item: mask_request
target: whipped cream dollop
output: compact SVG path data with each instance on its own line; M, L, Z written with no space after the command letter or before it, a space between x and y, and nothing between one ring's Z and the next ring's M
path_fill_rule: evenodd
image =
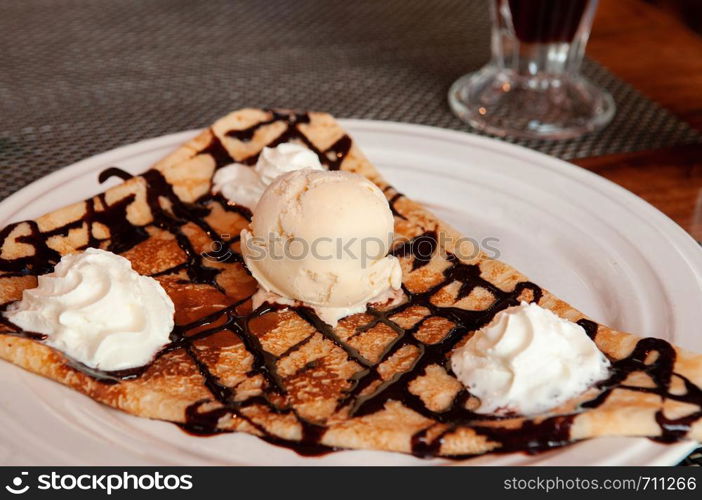
M22 330L46 335L45 343L89 367L107 371L121 370L143 366L152 361L156 353L169 343L169 337L174 325L174 304L159 283L153 278L141 275L132 269L130 261L125 258L104 250L90 248L81 253L64 256L51 273L39 276L37 288L23 290L22 300L12 304L3 315Z
M283 143L273 148L265 147L260 154L257 163L254 167L236 163L223 167L215 172L212 191L216 194L221 193L228 201L245 207L253 211L267 186L279 176L292 171L304 169L324 170L316 153L304 146L293 143Z
M490 323L476 332L466 343L452 354L451 363L453 372L472 394L481 400L476 413L515 412L525 416L547 411L584 392L595 383L606 378L611 364L580 325L561 318L552 312L533 303L522 302L520 305L508 308L498 313Z

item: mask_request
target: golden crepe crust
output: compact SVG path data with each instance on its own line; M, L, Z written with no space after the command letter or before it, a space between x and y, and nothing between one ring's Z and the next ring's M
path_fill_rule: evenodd
M441 445L433 452L444 455L469 455L498 450L503 444L490 439L489 427L518 428L526 422L537 425L550 418L575 414L566 436L570 440L609 435L658 436L662 432L655 415L662 409L670 419L690 411L684 404L649 393L616 388L600 407L579 411L576 405L598 393L595 389L545 416L530 419L518 418L481 423L483 432L464 425L448 427L389 400L382 411L349 419L348 408L337 408L337 401L349 387L348 379L362 367L292 311L281 311L254 320L251 328L265 350L278 357L277 368L285 379L288 402L302 418L328 426L320 442L328 446L412 452L412 438L420 433L429 441L441 437ZM139 377L107 385L70 366L61 354L36 341L11 335L0 335L0 357L82 392L96 400L135 415L181 423L186 422L186 409L201 401L200 412L220 406L204 384L203 377L194 359L201 361L240 402L261 393L266 383L261 374L250 374L253 359L239 338L224 330L192 344L194 355L179 348L162 356ZM281 134L286 125L278 120L257 129L250 140L243 141L226 134L271 119L271 111L244 109L229 114L155 165L182 201L190 203L209 193L217 159L206 151L217 141L235 161L245 161ZM410 239L431 230L444 235L442 251L473 256L464 262L479 266L481 277L501 290L510 291L528 279L512 268L477 251L453 229L406 197L398 197L353 142L340 168L366 176L383 189L397 212L396 233ZM257 286L240 263L215 263L211 266L223 269L216 281L226 294L206 285L186 283L182 272L157 278L176 301L176 323L184 323L247 298ZM123 253L141 274L160 273L182 263L185 258L171 234L149 225L149 239ZM274 414L262 405L247 406L242 417L226 415L219 420L220 429L270 434L285 439L300 440L303 430L293 414ZM359 336L356 327L371 324L371 316L360 314L342 320L334 332L367 359L375 362L382 350L397 334L385 325L375 325ZM146 226L154 220L146 198L147 181L137 176L91 200L96 211L133 195L125 214L133 225ZM462 386L439 365L429 365L426 372L409 383L409 388L434 412L448 405ZM428 345L440 341L452 328L451 321L437 317L426 318L430 310L415 306L389 318L402 328L420 325L414 336ZM345 136L345 132L329 114L309 112L310 121L297 127L321 152ZM47 245L63 255L82 249L93 235L104 247L109 241L109 228L85 224L49 239ZM438 282L449 263L437 252L428 264L414 271L409 259L402 259L404 285L412 292L426 290ZM489 291L477 289L456 302L458 284L449 284L431 298L435 305L474 310L486 310L494 299ZM613 360L627 358L640 338L599 326L596 338L597 346ZM48 231L80 218L86 212L87 202L81 202L38 218L36 222L41 231ZM237 235L247 220L213 203L208 221L219 234ZM675 372L702 387L702 357L676 348ZM383 381L409 368L418 353L407 345L379 365L378 372ZM35 277L0 277L0 297L3 303L19 299L22 289L36 285ZM584 319L584 315L545 290L538 303L570 321ZM2 258L15 258L31 252L31 247L16 239L30 229L20 225L3 241ZM184 228L184 232L198 252L206 251L212 241L198 226ZM695 422L686 437L702 440L702 422ZM631 383L646 387L645 376Z

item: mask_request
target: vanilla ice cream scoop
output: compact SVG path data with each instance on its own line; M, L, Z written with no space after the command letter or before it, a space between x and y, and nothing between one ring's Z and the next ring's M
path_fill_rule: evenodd
M388 254L393 238L394 220L386 198L377 186L362 176L342 171L323 171L304 169L279 176L264 192L254 211L250 230L241 231L242 251L247 266L264 291L281 297L301 302L315 309L324 321L333 325L343 316L364 311L369 302L387 300L393 290L399 290L401 283L401 269L398 259Z

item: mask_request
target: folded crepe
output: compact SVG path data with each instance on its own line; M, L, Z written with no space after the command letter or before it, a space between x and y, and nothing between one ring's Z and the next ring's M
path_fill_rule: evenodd
M9 225L0 234L0 305L21 299L23 289L36 286L37 276L51 271L61 256L97 246L128 258L137 272L156 278L175 302L175 326L170 343L148 366L115 374L86 368L43 343L41 337L18 329L6 319L0 323L0 358L73 388L102 403L138 416L174 422L198 433L241 431L306 454L336 448L361 448L405 452L423 456L465 456L497 451L538 450L597 436L647 436L663 441L702 440L702 358L655 338L641 338L598 325L509 266L482 253L456 231L386 183L339 124L329 114L246 109L229 114L145 172L92 198L32 220ZM381 188L390 202L399 241L393 249L403 268L402 303L375 308L344 318L333 329L304 307L262 306L253 311L250 298L258 287L241 259L238 234L249 224L250 212L210 193L214 171L233 162L254 165L263 147L293 141L313 149L326 169L340 169L365 176ZM612 363L611 376L581 395L541 415L526 417L475 414L476 401L450 371L449 354L502 310L521 301L534 302L582 326Z

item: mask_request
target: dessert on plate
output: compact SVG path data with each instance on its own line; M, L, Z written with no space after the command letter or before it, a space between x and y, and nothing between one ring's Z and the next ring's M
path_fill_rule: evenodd
M110 168L100 178L119 175L125 182L97 196L30 221L15 223L0 231L0 358L78 390L102 403L139 416L173 422L194 433L245 432L304 453L363 448L452 457L521 450L536 451L598 436L647 436L661 441L702 440L702 357L655 338L640 338L596 323L504 263L487 257L450 227L386 183L339 124L329 114L246 109L229 114L138 177Z

